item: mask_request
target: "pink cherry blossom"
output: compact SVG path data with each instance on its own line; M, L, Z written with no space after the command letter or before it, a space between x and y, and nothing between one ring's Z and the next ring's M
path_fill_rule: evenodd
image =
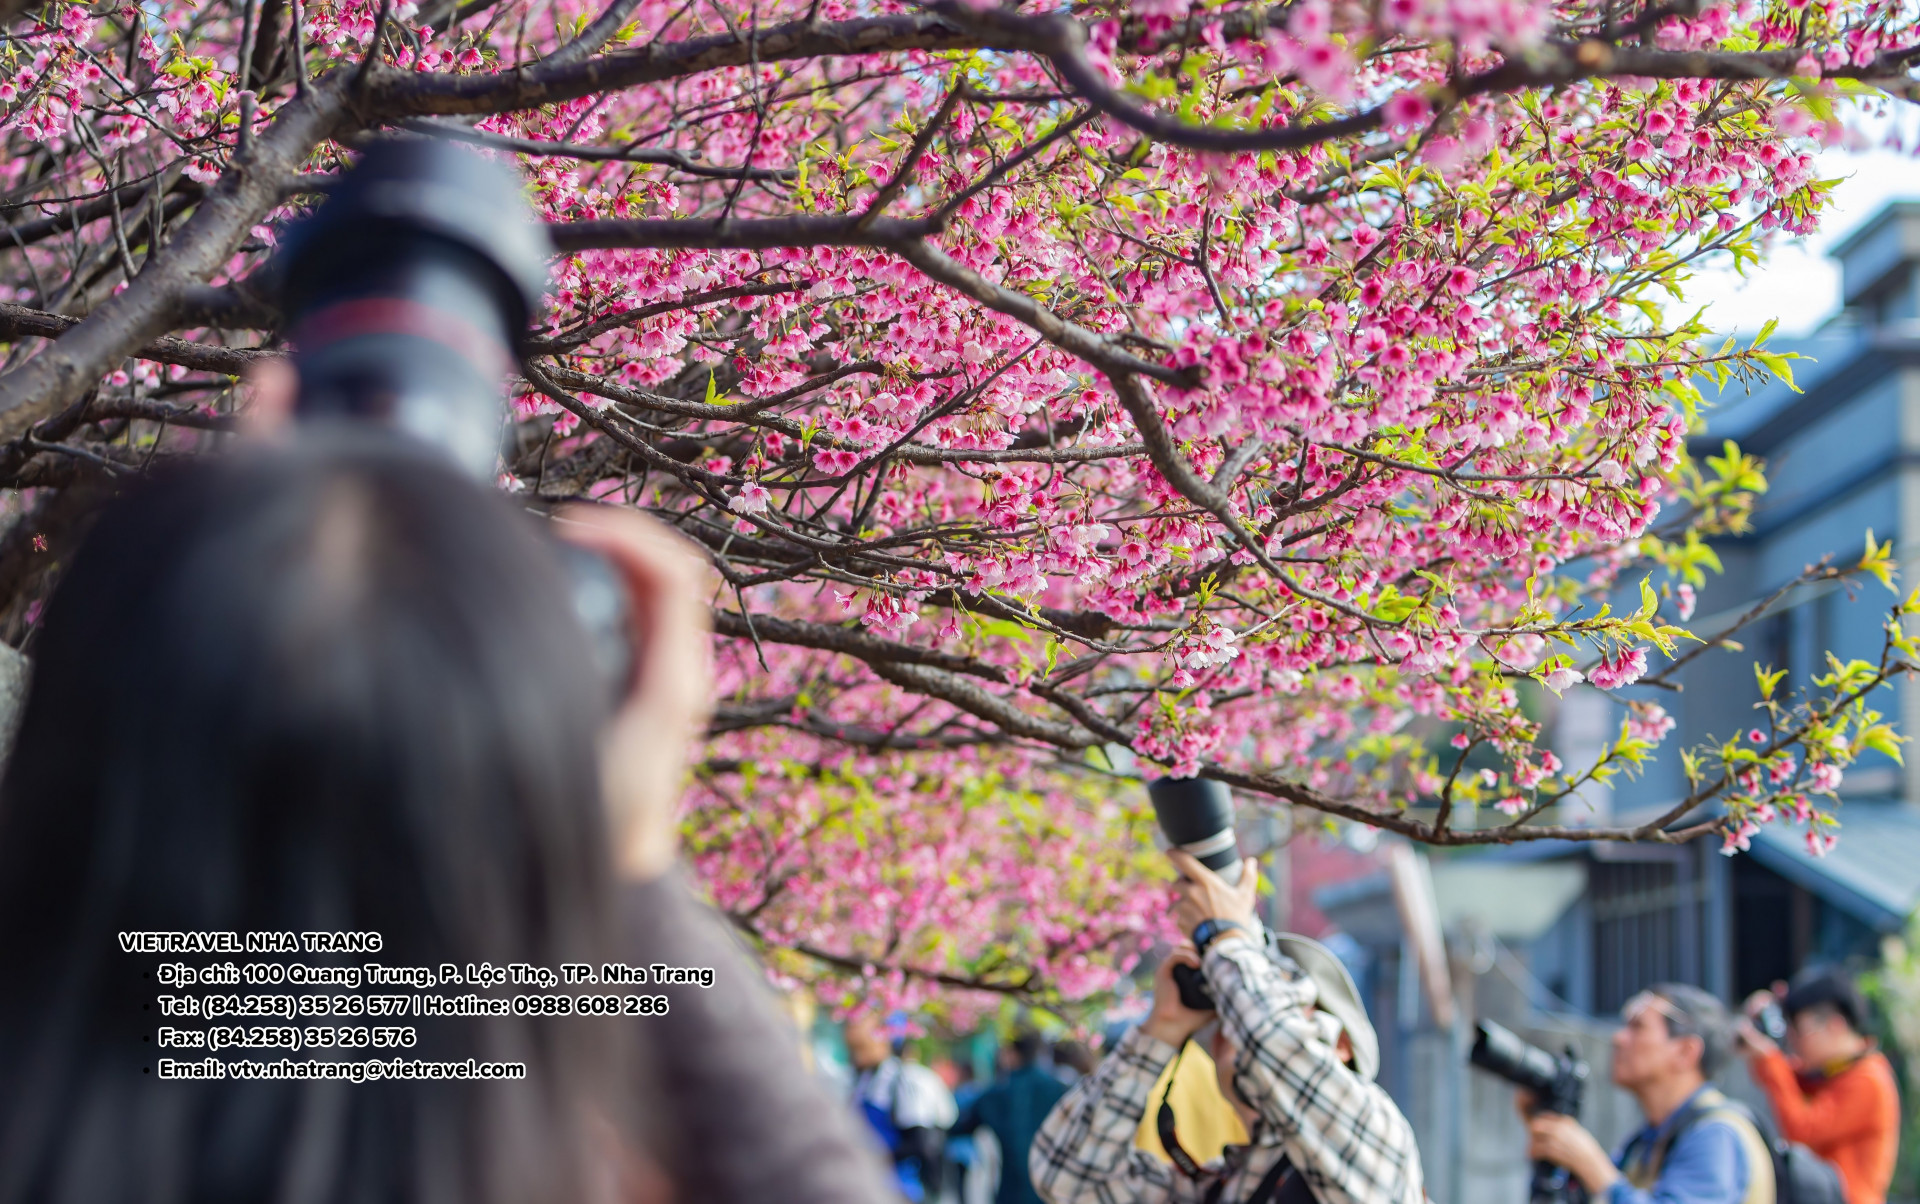
M0 49L0 182L25 247L0 238L0 304L88 315L161 279L247 288L311 193L259 191L240 156L243 104L293 190L351 160L362 137L418 120L455 123L515 165L559 245L526 379L513 382L498 483L534 509L575 497L641 508L680 530L713 561L717 712L681 816L694 873L785 980L812 982L834 1003L985 1008L1023 991L1047 1007L1112 989L1167 927L1142 789L1119 773L1233 775L1244 807L1366 808L1383 827L1430 839L1431 803L1465 748L1498 767L1460 769L1460 825L1524 814L1562 767L1513 674L1616 691L1650 674L1633 585L1746 518L1742 502L1708 515L1689 492L1688 427L1675 388L1708 372L1763 379L1752 348L1667 336L1651 309L1705 238L1811 233L1827 202L1815 152L1856 137L1846 97L1803 90L1827 74L1851 89L1881 53L1920 40L1912 12L1709 5L1636 34L1635 51L1716 68L1657 80L1559 73L1555 58L1599 35L1587 7L1543 0L1298 1L1272 21L1241 7L1149 0L1046 18L1083 22L1085 68L1131 107L1059 99L1059 64L908 5L777 0L744 13L639 0L572 71L618 84L525 83L603 10L590 0L511 1L434 28L409 6L354 0L304 6L305 77L319 85L379 52L385 68L327 121L302 121L291 70L265 80L242 61L243 10L160 0L137 10L57 2L22 11ZM89 423L18 470L20 514L103 457L120 473L215 447L232 416L230 377L150 342L162 330L237 370L234 348L279 346L274 324L208 332L185 295L91 377L101 414L166 413ZM1769 822L1818 824L1863 731L1857 714L1757 766L1699 750L1731 851ZM1673 716L1637 697L1604 756L1636 757L1673 736ZM203 200L231 184L259 201L208 246L179 240L233 206ZM769 61L738 40L752 22L792 39ZM164 245L153 253L146 186L166 188ZM937 20L942 50L891 30ZM1697 587L1680 583L1671 613L1690 622ZM31 364L37 336L19 336L10 365ZM968 3L999 22L1040 14Z
M1645 650L1638 646L1617 652L1611 657L1604 659L1589 672L1589 680L1598 688L1610 690L1633 684L1643 676L1647 667Z

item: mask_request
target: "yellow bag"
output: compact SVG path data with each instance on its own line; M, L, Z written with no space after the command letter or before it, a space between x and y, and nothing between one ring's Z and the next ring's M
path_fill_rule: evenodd
M1214 1062L1205 1050L1192 1043L1181 1058L1169 1064L1154 1085L1136 1137L1136 1146L1170 1162L1158 1136L1156 1120L1159 1104L1166 1089L1168 1078L1177 1065L1178 1073L1170 1099L1177 1120L1180 1143L1195 1160L1202 1164L1219 1157L1224 1145L1245 1143L1250 1139L1238 1114L1219 1092Z

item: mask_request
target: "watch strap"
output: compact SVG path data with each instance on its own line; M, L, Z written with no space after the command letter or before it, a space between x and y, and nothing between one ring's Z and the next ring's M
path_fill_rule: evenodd
M1194 930L1193 937L1196 951L1203 956L1210 945L1228 931L1238 931L1244 934L1251 935L1245 925L1235 920L1225 919L1209 918L1202 921Z

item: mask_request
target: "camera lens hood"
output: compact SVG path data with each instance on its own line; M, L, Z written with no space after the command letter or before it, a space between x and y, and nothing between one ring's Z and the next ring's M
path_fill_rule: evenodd
M1236 883L1241 860L1234 834L1234 807L1229 787L1215 780L1192 778L1161 778L1146 785L1160 826L1170 844L1195 856L1202 864Z
M552 246L525 198L521 177L510 167L446 139L421 137L382 140L370 146L312 216L289 227L276 258L276 271L287 290L289 317L314 298L299 295L305 281L333 275L324 266L330 261L359 256L396 234L428 235L470 252L495 272L508 333L518 344L542 307Z

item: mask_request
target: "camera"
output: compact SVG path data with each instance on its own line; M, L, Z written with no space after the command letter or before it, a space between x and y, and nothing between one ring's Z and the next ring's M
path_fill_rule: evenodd
M313 215L288 229L273 265L300 383L294 418L301 423L362 422L386 427L453 461L476 480L489 481L495 471L506 415L505 378L524 349L530 321L542 304L551 246L523 197L523 182L509 167L445 140L424 138L378 141L342 176ZM624 695L636 659L630 644L629 601L620 575L603 557L557 540L572 607L590 639L595 666L615 702Z
M1571 1045L1558 1055L1533 1045L1504 1027L1488 1020L1479 1022L1469 1058L1471 1063L1533 1093L1535 1111L1578 1117L1590 1069ZM1581 1199L1585 1193L1564 1168L1539 1160L1534 1163L1529 1197L1533 1204Z
M1149 783L1147 789L1159 824L1170 845L1186 852L1230 884L1238 884L1245 869L1234 832L1234 806L1229 788L1213 780L1164 778ZM1171 972L1183 1005L1193 1010L1214 1010L1217 1005L1198 968L1177 964Z

